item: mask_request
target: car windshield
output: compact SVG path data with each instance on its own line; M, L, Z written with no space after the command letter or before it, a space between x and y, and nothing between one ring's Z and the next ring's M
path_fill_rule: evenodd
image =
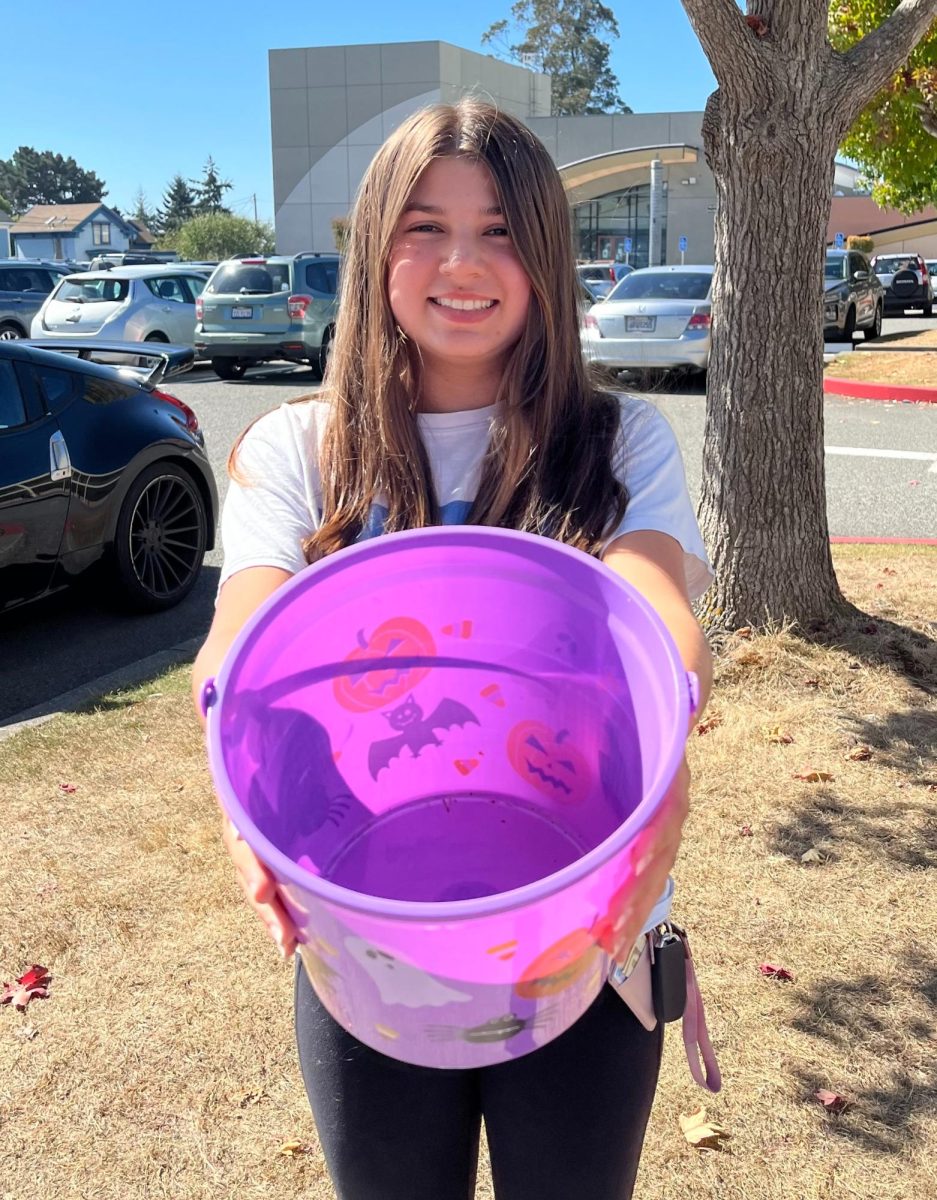
M609 295L606 302L617 300L638 300L642 299L703 301L707 298L712 282L712 274L694 271L652 272L636 271L622 278Z
M894 274L901 270L918 270L918 264L915 258L905 255L893 255L889 256L880 256L875 259L872 265L874 271L877 275Z
M826 281L840 281L847 278L847 261L845 256L839 256L829 255L825 261L825 268L824 273Z
M289 292L289 264L259 260L251 261L226 263L218 267L204 290L210 294L261 295Z
M129 281L125 279L116 279L108 275L98 277L65 278L54 295L54 300L82 303L115 302L124 300L129 292Z

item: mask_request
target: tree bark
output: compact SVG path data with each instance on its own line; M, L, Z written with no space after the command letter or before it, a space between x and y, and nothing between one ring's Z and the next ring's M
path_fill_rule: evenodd
M734 0L683 0L683 5L715 72L719 87L708 102L703 124L704 153L716 179L717 201L712 346L709 371L700 523L718 578L702 604L700 619L713 631L788 621L805 626L846 606L833 570L827 525L823 431L822 348L823 251L832 198L833 166L839 141L868 98L869 82L856 78L860 67L885 80L899 67L937 14L937 0L904 0L880 28L845 55L835 54L826 38L826 0L748 0L749 25Z

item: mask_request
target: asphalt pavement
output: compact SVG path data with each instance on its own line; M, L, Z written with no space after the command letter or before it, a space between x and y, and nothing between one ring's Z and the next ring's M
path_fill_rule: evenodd
M152 665L162 665L170 648L197 644L210 625L221 557L220 544L208 554L200 582L184 603L166 613L137 617L115 616L92 591L76 588L5 615L3 626L3 686L0 690L0 731L22 717L25 711L53 709L57 698L114 672L132 676L139 662L163 653ZM894 404L828 397L826 405L827 485L831 534L846 536L927 538L937 536L937 405ZM317 390L318 385L309 369L270 365L252 370L241 382L222 382L206 367L171 382L171 389L194 409L203 428L222 499L227 485L226 458L238 434L249 422L278 404ZM705 397L701 386L679 389L645 393L671 422L683 451L691 494L696 501L701 483ZM937 321L909 318L911 328L937 327ZM886 332L903 328L896 322L886 322Z

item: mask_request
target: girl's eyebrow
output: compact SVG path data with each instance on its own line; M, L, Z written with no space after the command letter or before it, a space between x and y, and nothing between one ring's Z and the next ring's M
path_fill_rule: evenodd
M405 206L403 212L407 213L416 211L434 215L444 215L445 210L440 207L416 201L410 201ZM498 204L490 207L480 210L481 215L486 216L502 215L502 209Z

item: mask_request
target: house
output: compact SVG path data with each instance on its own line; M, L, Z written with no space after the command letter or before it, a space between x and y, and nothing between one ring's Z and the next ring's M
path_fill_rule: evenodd
M128 218L126 223L135 231L135 236L132 238L129 249L137 251L150 251L157 240L156 235L151 232L143 222L134 218Z
M10 229L14 223L14 218L2 209L0 209L0 258L11 257L11 252L10 237L9 233Z
M107 252L129 250L140 236L140 229L100 202L81 204L33 205L10 228L13 256L20 258L40 258L82 261Z

